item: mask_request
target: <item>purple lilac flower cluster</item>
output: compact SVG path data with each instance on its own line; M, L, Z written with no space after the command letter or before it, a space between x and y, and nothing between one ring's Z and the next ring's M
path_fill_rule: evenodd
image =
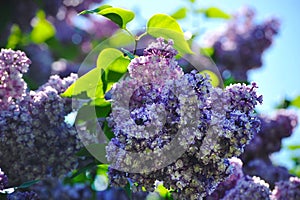
M131 200L129 199L138 200L143 200L147 198L148 193L144 192L134 193L132 194L131 198L127 195L124 189L120 188L110 188L106 190L102 191L93 191L90 186L86 183L76 183L71 185L62 183L64 182L60 179L51 177L44 180L30 187L31 191L37 193L40 200L45 200L52 199L54 200L58 199L67 200L85 200L89 199L104 200Z
M248 146L245 148L245 152L242 157L244 164L251 160L255 158L260 158L264 159L268 157L272 153L279 151L281 147L281 143L282 139L291 136L294 130L298 123L297 115L294 111L286 110L282 109L277 111L273 116L261 115L259 117L261 124L261 129L255 136Z
M7 196L7 200L39 200L39 199L36 193L32 191L27 192L29 191L22 192L18 191L19 192L14 192L8 195ZM6 188L8 185L8 178L0 168L0 191L6 189Z
M239 155L254 133L258 132L260 124L254 112L255 105L262 102L262 97L256 94L256 84L249 85L239 84L232 85L223 90L211 86L209 77L198 73L195 70L187 74L183 74L182 70L175 59L176 51L173 47L173 41L165 42L163 38L159 38L145 50L144 55L133 59L129 66L130 77L114 85L112 89L112 112L108 119L109 124L113 129L115 136L109 143L106 149L108 162L111 162L109 173L111 185L116 186L125 186L128 181L135 183L132 190L141 191L143 187L148 191L153 191L155 180L162 181L165 187L174 191L173 195L175 199L200 199L211 193L219 182L224 180L230 173L228 158Z
M6 109L9 104L14 101L18 99L19 100L23 98L25 93L26 88L26 84L22 78L23 74L27 72L31 62L26 56L24 52L18 51L13 51L5 49L1 49L0 54L0 109Z
M44 0L38 3L31 1L4 0L0 2L0 17L2 20L2 24L0 28L1 35L0 42L0 46L4 46L11 45L12 48L22 48L27 54L33 62L29 71L25 76L30 78L32 87L36 88L45 83L51 74L58 74L64 77L69 75L72 72L77 72L80 66L81 61L93 48L92 40L100 41L112 35L118 28L116 24L109 20L103 17L96 18L89 15L76 16L83 10L90 9L91 5L100 3L104 0ZM21 35L30 34L33 29L33 22L37 22L36 14L41 11L45 13L45 18L55 30L55 35L48 40L47 44L41 43L37 44L33 41L25 45L20 42L16 44L9 44L10 35L19 30ZM79 18L84 23L76 23L79 21L75 18ZM17 12L18 15L12 14ZM40 71L37 75L36 71Z
M275 188L271 191L268 183L258 177L254 176L244 175L242 170L243 164L241 160L237 158L231 158L230 163L232 167L232 172L230 176L224 181L219 184L216 189L212 194L205 198L205 200L233 200L231 199L240 200L264 199L267 200L298 200L300 197L300 179L296 177L292 177L288 180L276 182ZM267 172L268 168L264 170Z
M300 199L300 178L296 177L290 177L290 179L286 181L283 181L277 182L275 188L272 193L271 200L296 200Z
M6 175L1 169L0 167L0 190L3 190L8 184L8 179Z
M274 187L275 182L282 180L287 180L290 176L287 170L283 167L277 166L273 166L271 161L269 157L272 153L280 150L281 146L281 140L286 137L290 136L297 125L298 121L296 113L292 111L288 110L279 110L272 116L260 115L259 118L261 121L261 129L254 137L247 146L244 152L241 157L243 161L244 165L244 172L252 176L259 176L265 180L269 183L271 187Z
M215 62L224 76L224 78L228 78L229 73L235 80L242 81L247 81L247 71L251 69L262 67L262 55L267 48L271 45L274 37L278 32L280 25L279 20L275 18L271 18L260 24L256 24L254 20L255 12L251 8L245 7L236 14L233 17L229 22L225 30L214 34L209 33L206 45L214 48L214 53L213 58Z
M233 200L231 199L240 200L250 200L254 199L265 200L269 200L271 192L267 183L263 180L258 177L252 177L243 174L242 167L242 161L237 158L231 158L230 163L232 167L232 172L230 176L224 181L219 184L214 192L209 196L204 199L207 200Z
M260 177L269 183L270 187L270 188L274 188L275 183L278 181L283 180L287 180L292 176L286 168L281 166L274 166L270 159L254 159L245 164L243 168L243 169L246 174L253 176L258 176Z
M23 192L17 191L19 192L15 192L11 194L7 195L7 200L40 200L40 199L37 194L38 193L36 193L32 191L27 191Z
M0 153L1 167L10 178L10 185L14 186L23 182L40 178L41 176L49 174L55 176L63 175L71 169L76 166L77 160L73 153L78 151L80 147L79 139L78 141L75 128L65 122L65 117L71 110L70 100L61 98L60 94L78 77L72 74L69 78L61 79L57 76L50 77L49 82L35 91L29 91L26 84L22 78L22 74L27 71L30 61L23 52L9 50L1 50L0 57L0 76L1 78L0 91L2 98L0 104L1 109L0 114Z
M86 184L82 183L77 183L73 185L67 185L63 183L61 179L50 177L48 177L48 178L32 186L30 189L34 192L38 194L39 199L43 200L50 199L66 199L75 200L92 199L92 191L90 187Z

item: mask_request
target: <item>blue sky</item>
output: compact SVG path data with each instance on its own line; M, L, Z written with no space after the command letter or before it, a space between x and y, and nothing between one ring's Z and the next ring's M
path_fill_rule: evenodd
M211 0L209 1L199 0L196 2L197 8L202 8L215 6L229 13L233 12L244 5L248 5L254 8L257 14L255 18L259 21L271 16L277 16L282 22L280 33L275 39L272 47L267 50L263 57L263 67L259 69L254 70L249 73L251 81L257 82L259 86L259 93L263 94L264 98L264 104L257 109L262 112L268 112L272 111L274 107L280 100L286 96L292 98L300 95L300 44L299 40L300 32L300 1L296 0L279 0L275 1L265 0L253 0L249 1L243 0ZM149 1L143 0L129 0L125 1L119 0L108 0L104 2L114 6L131 9L137 11L136 19L137 23L133 22L129 28L135 29L137 24L145 24L147 19L156 13L162 13L171 14L179 8L188 5L188 0L153 0ZM209 28L215 28L223 21L217 20L208 22L202 19L196 28L202 29ZM195 28L190 21L196 19L190 19L180 23L184 29L191 29Z

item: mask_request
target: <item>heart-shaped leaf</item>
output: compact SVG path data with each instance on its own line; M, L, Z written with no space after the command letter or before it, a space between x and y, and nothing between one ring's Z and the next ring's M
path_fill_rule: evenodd
M181 55L187 54L191 54L193 53L184 37L184 34L180 26L174 18L165 14L156 14L150 18L147 24L147 33L155 37L162 37L166 39L172 39L174 42L174 47L178 50Z

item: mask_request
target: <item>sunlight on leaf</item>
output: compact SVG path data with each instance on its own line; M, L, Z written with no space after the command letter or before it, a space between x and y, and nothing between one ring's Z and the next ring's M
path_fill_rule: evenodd
M100 12L102 10L107 9L105 8L110 8L113 6L109 5L105 4L106 5L103 5L95 9L91 10L85 10L79 13L78 15L88 14L92 14Z
M102 90L102 82L100 78L101 76L101 68L96 68L90 71L86 74L81 77L66 90L62 95L62 97L72 97L80 94L86 92L87 97L91 98L91 99L104 97L104 94Z
M295 150L300 149L300 145L289 145L288 148L290 150Z
M46 14L42 11L38 11L35 24L33 25L33 29L30 35L31 40L35 43L39 44L44 42L48 39L54 36L56 31L54 27L50 22L46 20L45 15Z
M208 74L210 77L210 81L213 87L217 87L220 83L220 81L217 75L213 72L209 70L204 70L198 73L203 74Z
M186 17L187 13L187 8L183 7L184 8L181 8L171 15L171 17L175 18L176 19L182 19Z
M135 15L132 11L121 8L119 8L113 7L109 5L104 5L92 10L85 10L79 13L80 14L98 14L103 16L109 19L118 25L120 28L125 29L127 24L128 23L134 19Z
M292 100L290 105L294 106L298 108L300 108L300 96L297 97L293 100Z
M211 57L213 56L214 52L214 48L210 47L205 47L207 48L202 48L200 49L200 53L206 56Z
M97 68L101 68L115 71L120 73L124 73L127 71L127 67L130 62L130 60L126 59L121 51L111 48L107 48L100 52L100 53L97 59Z
M217 18L230 19L231 17L231 16L220 9L216 7L209 7L211 8L197 10L199 11L197 12L204 13L207 18Z
M147 24L147 33L155 37L162 37L166 39L172 39L174 42L174 46L179 52L179 54L191 54L193 53L189 46L187 41L184 38L184 34L180 26L175 19L167 15L163 14L156 14L150 18Z
M133 47L135 42L133 37L127 32L122 29L118 30L113 36L108 39L109 45L110 47L114 47L116 48L132 46Z
M10 32L10 36L9 36L6 48L10 48L14 49L21 41L22 37L22 33L20 27L16 24L14 24L11 28Z

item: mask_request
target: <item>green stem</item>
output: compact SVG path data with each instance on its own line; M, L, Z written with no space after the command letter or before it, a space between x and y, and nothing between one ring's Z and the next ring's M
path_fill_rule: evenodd
M147 35L147 32L145 32L143 33L136 38L136 41L138 41L143 37Z
M135 56L136 52L137 44L137 40L136 36L131 33L127 28L123 29L134 39L135 44L134 45L134 49L133 53Z

